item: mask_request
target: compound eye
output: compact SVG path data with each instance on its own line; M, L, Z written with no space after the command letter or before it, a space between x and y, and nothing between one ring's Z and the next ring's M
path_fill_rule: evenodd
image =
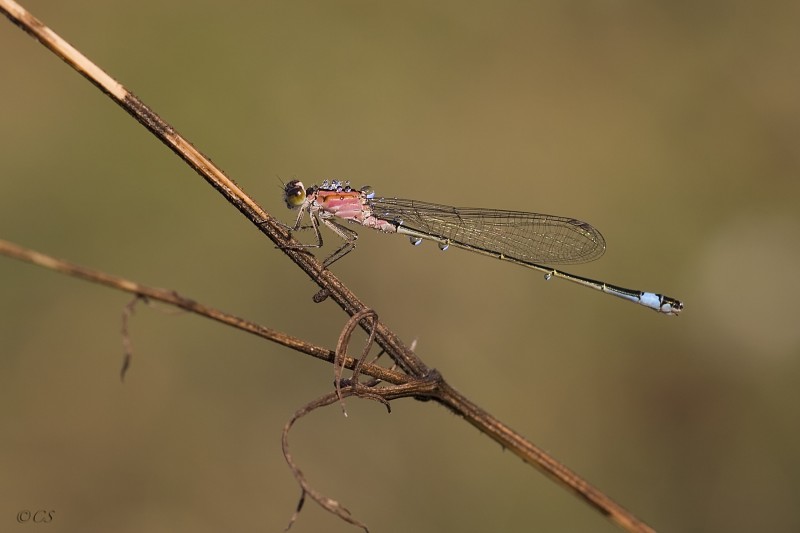
M300 180L292 180L286 184L284 191L284 199L287 206L289 209L300 207L306 199L306 189Z

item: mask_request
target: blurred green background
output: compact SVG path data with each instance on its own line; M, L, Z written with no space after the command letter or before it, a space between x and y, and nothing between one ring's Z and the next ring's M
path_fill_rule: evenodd
M609 245L603 259L568 271L684 299L687 310L675 319L481 256L362 231L358 249L333 270L432 366L460 390L661 531L799 531L800 478L800 329L798 321L800 242L800 5L796 2L304 2L142 2L23 2L26 7L150 105L273 213L289 221L278 180L339 178L373 186L378 193L452 204L536 211L579 217L601 229ZM136 356L124 385L117 379L121 360L120 314L130 296L0 257L0 529L11 531L21 509L56 511L47 531L282 531L300 493L280 453L280 428L298 407L332 388L332 367L200 318L159 308L139 307L130 327ZM333 302L311 303L316 287L210 187L106 97L6 20L0 26L0 222L3 238L83 265L159 286L332 348L346 318ZM618 531L603 517L440 407L408 400L395 403L390 416L378 403L350 400L348 419L335 406L300 421L292 437L293 453L312 483L378 531ZM309 502L292 531L356 531Z

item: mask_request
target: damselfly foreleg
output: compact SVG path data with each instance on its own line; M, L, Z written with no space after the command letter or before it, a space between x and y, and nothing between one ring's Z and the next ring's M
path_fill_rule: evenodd
M355 243L358 238L358 233L353 230L324 217L320 217L320 222L330 229L345 241L340 248L335 251L323 261L323 267L327 268L334 263L355 249ZM322 243L321 235L318 242Z

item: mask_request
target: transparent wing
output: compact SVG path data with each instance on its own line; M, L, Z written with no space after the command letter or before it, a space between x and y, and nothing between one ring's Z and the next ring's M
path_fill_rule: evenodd
M424 234L447 240L455 246L465 246L503 255L518 260L537 263L571 264L591 261L600 257L605 251L605 242L600 232L588 223L571 218L535 213L476 208L459 208L413 200L393 198L374 198L367 200L373 215Z

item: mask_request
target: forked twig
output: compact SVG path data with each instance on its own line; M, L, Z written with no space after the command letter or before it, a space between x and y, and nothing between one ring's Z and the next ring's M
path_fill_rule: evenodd
M13 0L0 0L0 11L103 91L193 168L301 268L322 290L317 294L328 296L351 316L367 308L348 288L310 254L301 250L282 224L267 213L234 182L172 127L124 87ZM374 333L375 340L407 375L399 379L400 385L373 389L370 395L379 396L386 401L405 395L436 400L458 414L493 439L567 488L573 491L613 521L630 532L652 532L652 529L518 434L450 388L436 373L431 371L385 324L376 319L370 325L361 320L362 327L369 327ZM43 263L32 260L37 254L0 240L0 252L27 260L79 277L150 297L157 294L160 300L232 325L312 355L333 361L335 355L320 347L309 348L305 343L229 315L224 318L214 310L165 290L148 288L117 278L114 284L106 274L79 268L56 269L48 257L38 254ZM387 382L397 382L397 373L364 364L360 371ZM362 363L348 359L348 368L355 368ZM351 386L358 390L359 385L355 379ZM341 392L346 396L349 389L344 387ZM333 393L331 402L336 401L337 395Z
M297 411L285 425L282 432L282 449L284 457L301 489L301 495L296 508L285 530L289 530L299 516L305 501L305 496L309 496L323 508L349 523L359 527L368 532L367 526L353 517L349 510L342 506L338 501L328 497L313 488L306 479L302 471L295 462L289 450L288 435L295 422L314 410L331 404L342 399L343 397L351 395L353 388L347 387L325 395L309 403Z
M157 301L210 319L254 335L313 357L332 363L336 358L335 352L282 332L266 327L187 298L172 290L150 287L130 280L87 268L28 249L7 241L0 239L0 254L61 273L118 290L139 296L149 301ZM361 373L390 383L399 384L407 383L410 378L405 374L371 364L362 365ZM349 369L356 369L357 359L347 356L344 365Z
M306 495L326 510L346 521L367 531L367 526L352 515L340 502L325 495L313 488L295 461L289 450L288 435L295 422L315 410L330 405L347 397L352 396L373 400L383 404L390 411L389 401L403 397L424 398L434 398L439 384L437 380L439 374L433 373L433 379L426 378L414 380L402 385L392 385L379 388L375 388L359 383L356 378L349 384L310 402L297 411L284 426L282 433L282 449L284 457L301 489L301 495L296 508L286 528L287 531L298 518L304 504Z

